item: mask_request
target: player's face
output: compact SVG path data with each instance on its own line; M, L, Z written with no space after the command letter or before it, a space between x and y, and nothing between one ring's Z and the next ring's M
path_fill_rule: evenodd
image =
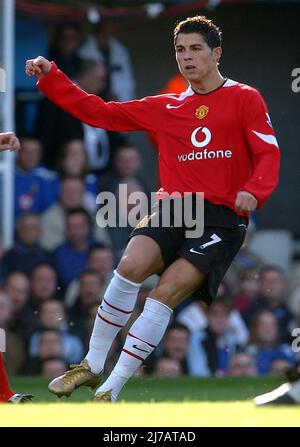
M205 41L202 35L198 33L191 33L187 34L183 33L179 33L175 44L176 58L178 65L180 71L186 79L192 83L195 82L201 82L201 80L205 78L217 68L217 63L221 55L221 49L219 48L211 49Z

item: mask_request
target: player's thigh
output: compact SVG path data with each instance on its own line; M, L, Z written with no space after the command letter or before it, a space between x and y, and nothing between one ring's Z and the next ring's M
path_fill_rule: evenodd
M205 280L205 274L203 273L196 267L188 261L182 258L179 258L171 264L163 273L156 287L151 292L149 296L173 308L196 291L202 285Z
M160 248L158 244L150 237L142 235L136 235L130 239L117 268L117 271L126 278L137 283L142 282L148 277L154 274L159 273L163 270L164 264Z

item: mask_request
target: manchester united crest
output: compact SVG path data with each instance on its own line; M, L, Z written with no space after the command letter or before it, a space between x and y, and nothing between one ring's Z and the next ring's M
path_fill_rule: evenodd
M196 109L196 116L198 119L202 119L205 118L208 113L209 109L209 107L204 105L201 105L200 107Z

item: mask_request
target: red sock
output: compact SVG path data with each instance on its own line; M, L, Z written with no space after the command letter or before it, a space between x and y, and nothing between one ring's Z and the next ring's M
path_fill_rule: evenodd
M0 351L0 402L6 402L8 401L10 397L12 397L14 393L13 392L9 385L7 375L5 369L2 354Z

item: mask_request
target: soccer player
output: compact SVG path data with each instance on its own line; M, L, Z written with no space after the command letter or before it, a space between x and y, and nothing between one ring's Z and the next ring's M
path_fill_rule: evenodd
M187 238L184 224L180 229L175 225L154 227L151 223L163 210L161 198L148 219L144 219L133 231L121 260L105 293L95 321L88 352L83 361L49 384L49 390L58 396L69 395L80 385L94 387L99 382L109 348L117 334L127 322L133 310L141 283L152 274L158 273L161 279L145 301L144 310L131 327L116 366L105 382L96 391L94 401L115 401L122 388L162 339L173 312L173 308L192 295L210 304L215 297L219 284L243 242L250 212L262 206L277 185L279 165L279 151L266 106L259 92L251 87L223 77L218 68L221 52L221 32L213 22L202 16L196 16L180 22L173 31L176 57L180 71L190 84L184 93L161 95L123 103L113 102L105 103L102 99L81 90L64 75L55 64L40 56L26 61L26 74L38 77L37 86L49 99L77 118L90 125L113 131L126 131L145 130L154 134L158 142L161 191L160 197L178 191L182 197L186 193L191 193L197 208L197 193L204 192L204 231L201 237Z
M0 353L0 402L8 402L13 403L26 402L31 400L33 396L29 394L15 394L10 387L8 381L5 369L1 352ZM13 132L7 132L5 133L0 133L0 152L8 150L15 151L20 149L20 143L18 139Z

